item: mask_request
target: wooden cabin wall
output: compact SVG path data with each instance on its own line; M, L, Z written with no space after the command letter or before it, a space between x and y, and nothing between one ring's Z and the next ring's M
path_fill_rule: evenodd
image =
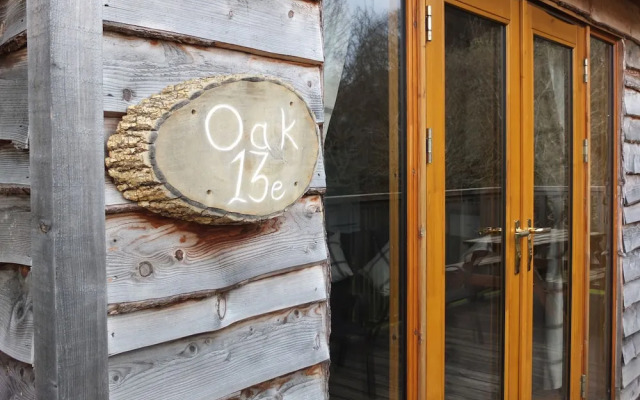
M124 199L105 173L109 367L110 399L148 399L196 398L245 399L266 395L287 399L318 399L327 398L329 316L327 303L329 284L322 195L326 189L322 155L308 193L282 216L259 225L207 226L159 217ZM306 0L229 1L104 0L103 89L105 139L114 132L127 107L171 84L194 78L229 73L270 74L290 83L303 97L323 127L321 2ZM0 325L0 398L35 398L32 362L33 329L32 302L29 294L30 226L26 29L25 0L0 0Z
M0 0L0 399L21 398L35 398L34 375L31 358L33 331L32 304L29 292L30 240L29 156L27 148L28 111L27 104L27 67L25 2L17 0Z
M625 41L623 84L624 84L622 109L623 115L622 124L622 158L624 175L623 180L623 228L622 232L624 257L622 259L623 285L622 290L622 324L619 334L621 338L621 400L628 400L640 398L640 223L640 181L638 177L640 170L638 161L640 154L640 147L637 143L640 139L640 64L640 46L632 41Z

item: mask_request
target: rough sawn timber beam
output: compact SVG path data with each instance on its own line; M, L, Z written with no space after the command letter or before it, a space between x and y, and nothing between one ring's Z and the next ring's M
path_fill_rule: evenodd
M30 145L32 260L32 285L34 320L34 361L37 398L52 400L63 399L81 399L104 400L108 399L108 377L106 307L106 273L102 80L102 4L96 1L72 0L31 0L26 7L29 37L28 54L28 90Z

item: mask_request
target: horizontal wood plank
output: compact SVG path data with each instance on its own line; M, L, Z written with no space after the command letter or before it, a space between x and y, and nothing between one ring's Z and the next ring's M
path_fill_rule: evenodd
M320 3L303 0L267 0L248 2L241 0L230 0L222 2L213 2L202 0L185 0L178 2L170 0L138 0L134 2L125 0L104 0L103 17L107 28L115 23L117 27L128 25L144 28L143 34L159 37L169 34L176 35L184 35L220 46L229 46L242 48L249 52L270 53L275 56L286 56L318 63L322 62L323 58Z
M626 364L621 366L622 386L626 387L640 376L640 358L635 358Z
M623 208L623 216L624 222L625 224L634 223L640 221L640 203L624 207Z
M292 85L315 114L316 122L323 122L323 112L321 70L319 66L305 66L300 64L275 60L231 50L182 44L165 41L150 40L126 36L111 32L105 32L103 43L104 62L103 71L104 109L108 112L125 112L129 105L136 104L142 99L159 92L167 86L191 79L223 74L259 74L277 77Z
M628 364L632 360L637 357L638 354L640 354L640 333L637 333L626 338L622 340L622 360L623 364Z
M12 39L26 30L26 0L0 0L0 25L3 29L0 29L0 46L4 45Z
M639 278L640 278L640 251L635 251L625 255L622 259L623 274L624 282L630 282Z
M10 263L26 265L31 265L31 260L30 255L31 251L30 210L30 201L29 196L20 196L16 195L10 196L0 194L0 263Z
M220 289L228 286L217 281L224 273L225 268L231 268L237 276L229 277L232 284L263 274L271 273L297 265L310 264L326 259L322 221L322 209L318 196L305 197L282 217L267 222L259 226L209 228L180 221L175 221L146 213L115 215L110 216L107 221L107 236L111 235L107 242L108 253L107 257L109 276L114 279L108 286L110 303L137 301L160 297L178 295L183 274L188 276L193 272L196 276L185 281L187 291ZM9 196L0 194L0 262L31 265L30 250L30 202L28 196ZM147 257L151 263L159 266L160 277L168 280L140 279L137 269L140 262L145 261ZM175 260L175 250L196 251L195 257L204 259L186 261L190 272L172 270L174 264L180 266L185 262ZM113 184L107 179L106 198L114 204L133 204L123 199ZM234 270L243 268L238 263L257 260L260 265L258 274L254 275ZM245 230L247 242L238 243L246 254L234 254L232 238ZM264 250L268 246L267 241L274 240L274 249L266 254L256 254L256 250L251 248L257 239ZM197 242L186 246L180 242L183 235ZM114 246L113 240L118 240L122 236L127 242L120 243L126 247ZM224 240L222 244L206 243L206 239ZM141 231L149 232L141 242L137 236ZM130 245L138 246L143 241L146 246L127 249ZM296 223L301 223L301 232L296 232ZM217 275L208 275L211 268L217 271ZM215 262L222 262L222 265L210 265ZM161 236L163 231L168 231L167 236ZM123 272L131 275L123 278ZM172 289L170 285L179 285Z
M328 394L326 388L328 378L325 364L319 364L312 367L290 374L267 381L235 393L219 400L245 400L268 399L295 400L324 400L328 399Z
M108 317L109 354L113 355L201 333L219 330L237 322L268 313L327 299L326 284L324 267L320 265L282 275L264 279L233 288L228 291L203 300L183 302L169 307L158 308ZM146 332L142 336L139 332Z
M306 66L296 63L273 60L268 58L220 48L208 48L171 42L151 40L130 37L111 32L105 34L103 41L104 59L103 73L104 107L105 111L111 113L124 113L129 105L137 104L142 99L160 91L167 86L190 79L220 74L238 74L245 73L275 76L289 83L299 92L313 112L318 123L323 121L323 113L321 72L319 66ZM27 52L26 48L0 56L0 140L11 140L19 147L27 147L28 143Z
M324 235L322 202L318 195L303 198L282 216L260 224L218 227L202 225L160 217L146 213L131 213L110 215L107 219L107 286L109 303L138 302L201 291L213 291L227 288L241 282L295 267L324 261L327 257Z
M0 140L12 140L17 147L27 147L28 143L28 114L27 81L27 50L26 48L0 56Z
M33 366L15 360L0 352L0 399L4 399L29 400L36 399L35 382L35 376Z
M628 337L632 335L637 332L640 332L640 303L636 303L631 306L624 309L622 313L623 325L622 323L623 333L623 337Z
M624 201L624 205L632 205L640 202L640 176L636 175L625 175L624 178L623 191Z
M15 148L12 144L0 145L0 185L22 187L28 187L30 182L29 177L29 155L28 151Z
M0 319L3 325L0 331L0 352L24 363L32 363L33 328L33 318L32 301L29 289L29 282L23 275L19 267L0 266Z
M628 253L636 249L640 248L640 224L631 224L622 226L623 244L624 253Z
M200 335L110 357L109 368L110 399L164 399L220 398L260 383L326 361L329 356L326 327L326 302L321 302L306 307L292 309L236 324L221 331Z

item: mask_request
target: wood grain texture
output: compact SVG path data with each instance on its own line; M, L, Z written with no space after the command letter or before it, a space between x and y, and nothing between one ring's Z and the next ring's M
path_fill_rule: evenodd
M219 400L246 400L269 399L294 400L328 400L328 395L326 388L328 379L327 368L325 364L318 364L318 365L261 383L257 385L232 394Z
M630 252L640 247L640 224L629 224L623 226L622 229L623 249L625 253Z
M622 365L621 372L622 382L622 386L626 387L640 376L640 358L633 358L629 363Z
M622 323L623 330L623 337L625 338L630 336L635 333L640 331L640 303L636 303L631 306L626 308L622 312L623 325Z
M0 352L0 399L5 400L32 400L36 399L35 382L35 376L32 366L15 360L8 356Z
M0 46L4 45L12 39L26 30L26 0L0 0Z
M306 66L294 63L275 60L226 49L208 48L165 41L149 40L126 36L111 32L105 32L103 43L104 59L104 110L108 112L125 112L128 106L135 104L168 86L192 79L224 74L258 74L276 77L290 84L298 91L315 114L316 120L320 123L323 119L321 67L317 66Z
M102 92L102 7L100 3L80 0L51 1L47 0L32 0L26 5L29 40L28 49L29 128L32 228L32 265L31 288L34 316L34 363L38 398L107 400L108 396L106 270L104 180L104 138Z
M623 344L621 348L622 350L622 363L627 364L637 356L640 351L640 334L637 333L623 340Z
M623 208L623 215L624 223L627 224L636 222L640 221L640 204L636 204L624 207Z
M637 379L631 382L625 387L620 391L620 395L619 400L637 400L640 396L640 381Z
M29 196L14 196L0 195L0 263L11 263L27 265L31 265L31 260L30 256L31 252L30 207L30 200Z
M109 365L110 400L127 399L210 399L224 397L251 386L325 361L330 355L326 338L326 302L321 302L305 307L291 309L237 324L218 332L204 334L110 357Z
M0 56L0 92L2 95L0 101L0 140L12 140L16 146L24 148L28 146L28 132L27 65L27 50L23 49Z
M32 363L33 323L32 301L30 292L28 274L25 280L25 269L0 265L0 321L4 321L0 330L0 352L5 354L19 361L26 363Z
M640 278L629 282L625 282L624 286L623 295L623 303L625 308L629 307L635 303L640 302Z
M146 213L110 215L107 220L107 286L109 303L136 302L177 296L184 293L218 290L230 287L243 281L295 267L324 261L327 257L324 235L322 202L318 195L303 198L282 216L261 224L226 227L205 226L159 217Z
M270 53L270 56L284 56L316 63L323 62L320 3L301 0L267 0L256 2L248 2L240 0L231 0L212 2L201 0L185 0L178 2L167 0L140 0L133 2L125 0L106 0L104 4L103 16L107 29L112 24L137 26L145 29L144 35L161 36L168 34L188 36L218 46L227 46L238 47L248 52Z
M634 251L626 255L622 260L622 270L623 274L624 282L630 282L639 278L640 278L640 251Z
M640 202L640 176L636 175L625 175L624 180L623 189L624 205L632 205Z
M29 183L29 156L28 151L17 149L11 144L0 145L0 185L6 185L28 187Z
M203 300L182 302L172 306L112 316L108 318L109 355L113 355L197 334L219 330L241 321L264 314L327 299L326 283L323 266L316 266L286 274L260 280L236 287Z

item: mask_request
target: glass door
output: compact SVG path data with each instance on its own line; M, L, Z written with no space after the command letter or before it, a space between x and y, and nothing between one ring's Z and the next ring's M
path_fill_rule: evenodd
M427 1L432 37L426 46L426 227L426 363L427 399L580 399L580 382L585 366L587 255L589 250L587 168L582 152L587 133L584 70L587 28L537 6L519 0L449 0L441 2Z
M585 206L587 196L585 190L586 163L581 151L586 137L585 120L585 82L584 71L586 34L584 28L538 7L525 4L525 33L523 43L523 114L522 185L523 213L521 236L523 251L522 289L523 377L523 393L533 399L558 399L579 398L579 388L583 367L582 346L585 328L585 253L587 252Z
M476 399L497 399L502 398L504 314L504 236L507 231L505 224L505 94L505 25L454 6L446 6L445 12L445 279L445 398Z

